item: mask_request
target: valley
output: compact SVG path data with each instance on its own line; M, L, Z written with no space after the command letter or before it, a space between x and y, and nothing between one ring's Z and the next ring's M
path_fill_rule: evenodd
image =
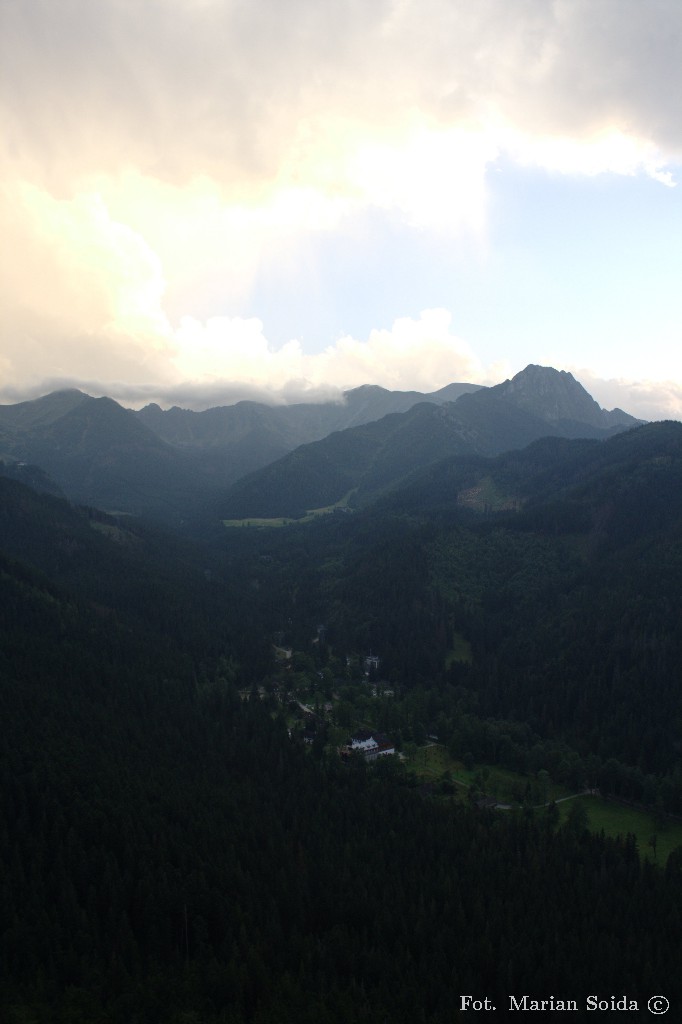
M396 1021L450 1024L460 992L572 991L664 992L678 1006L682 897L682 638L678 627L682 576L682 424L644 423L600 409L570 375L532 366L499 389L444 390L438 401L363 389L342 407L186 415L152 408L140 417L110 402L68 392L0 410L0 706L2 710L0 841L0 1016L13 1024L256 1024ZM269 424L292 445L296 429L326 431L333 413L337 427L256 467L237 460L231 416ZM341 416L369 417L372 398L380 417L338 427ZM216 468L234 456L235 481Z

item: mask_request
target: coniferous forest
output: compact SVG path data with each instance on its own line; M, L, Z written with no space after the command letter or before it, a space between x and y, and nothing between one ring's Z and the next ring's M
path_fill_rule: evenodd
M666 995L674 1018L682 1003L682 848L659 860L631 834L610 839L575 812L560 817L555 803L523 797L503 809L456 794L450 779L425 787L409 766L415 751L438 743L454 760L503 769L535 786L540 772L577 792L587 788L657 815L662 830L682 817L682 658L679 607L682 579L682 426L656 423L601 441L549 439L494 457L449 458L411 476L367 507L274 527L231 527L199 513L180 530L78 506L0 475L0 1019L11 1024L278 1024L282 1022L443 1022L466 1018L461 996L492 999L498 1020L509 1015L509 995L576 1000L583 1019L588 995L635 1000L643 1020L650 996ZM358 727L382 729L405 758L339 757L339 748ZM302 726L313 722L314 738L305 743ZM365 674L362 661L372 652L378 659Z

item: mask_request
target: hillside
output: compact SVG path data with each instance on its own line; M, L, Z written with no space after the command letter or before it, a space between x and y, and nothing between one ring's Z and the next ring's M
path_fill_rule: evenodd
M108 398L95 399L77 392L63 392L20 406L2 407L1 421L9 426L4 445L4 457L37 465L73 500L108 510L151 514L168 519L179 519L180 510L188 507L188 497L206 492L199 473L188 458L161 440L149 429L137 421L133 414Z
M154 404L134 413L108 398L96 399L75 390L60 391L33 401L0 407L0 457L6 465L24 463L35 466L72 500L110 511L149 516L178 527L189 519L295 515L350 498L358 506L402 482L411 472L450 454L493 454L509 448L519 448L544 435L603 437L637 422L618 410L606 414L571 376L547 368L531 367L494 389L455 382L435 393L395 392L369 385L346 392L341 401L277 406L248 402L196 412L175 407L165 411Z
M107 398L95 399L76 390L66 390L15 405L0 406L0 457L6 464L31 463L54 481L54 486L73 500L106 510L145 515L179 526L184 518L191 516L212 496L246 474L277 459L304 442L324 437L330 432L378 419L390 411L404 411L421 401L439 403L476 388L466 384L453 384L429 396L414 392L392 392L371 385L347 392L339 402L271 406L249 401L199 412L176 408L165 411L153 404L136 413Z
M190 455L211 485L223 487L260 468L273 462L302 445L322 439L332 433L375 421L391 413L407 411L420 402L439 404L476 389L476 385L453 384L433 394L389 391L380 387L367 385L347 391L339 401L271 406L251 401L241 401L232 406L216 407L200 412L174 407L165 411L156 405L147 406L134 415L163 440Z
M328 643L337 653L375 651L389 685L423 692L417 719L422 737L440 720L436 733L462 755L468 750L482 760L487 749L506 750L515 767L548 760L554 770L570 754L586 780L586 758L615 759L620 791L640 800L656 794L682 814L678 724L682 717L682 696L676 667L682 655L675 611L682 559L682 426L676 422L646 425L602 441L549 438L496 457L450 458L415 475L410 484L352 516L339 516L278 531L226 531L224 544L236 573L258 581L253 600L272 626L302 645L323 621ZM414 708L404 720L394 705L389 720L405 734L414 734ZM612 792L615 776L600 783ZM523 723L523 743L513 722Z
M510 625L529 669L538 664L528 646L533 613L573 579L574 563L537 555L555 547L552 533L527 543L529 522L469 525L368 513L284 531L232 531L222 548L196 549L160 532L83 510L0 477L0 699L2 703L0 858L3 882L0 927L0 1016L13 1024L110 1024L187 1022L257 1024L269 1020L366 1024L387 1015L398 1024L448 1023L462 992L486 992L497 1001L512 992L627 992L644 1001L651 991L665 991L674 1004L682 997L677 973L681 859L673 854L665 871L641 862L633 843L591 836L576 816L561 827L544 811L501 814L418 794L397 766L342 765L331 746L309 750L288 733L288 705L279 701L278 670L256 639L283 623L304 642L286 679L290 687L320 687L318 672L341 672L343 643L376 642L397 689L394 697L374 702L340 677L339 718L356 700L406 744L435 719L446 743L479 754L532 759L555 774L579 768L567 749L522 745L529 732L518 703L514 722L478 718L473 706L505 641L488 627L503 620L522 579L528 602ZM649 427L617 457L632 460L634 493L654 482L645 474L677 465L677 437L662 448ZM473 665L430 671L446 648L458 600L448 592L454 579L479 610L460 609L459 628L472 624ZM588 501L612 500L608 457L595 472ZM328 642L310 646L321 613L328 627ZM262 699L239 700L238 688L262 684ZM626 687L619 700L639 714ZM673 513L659 529L675 529Z
M242 401L230 406L216 407L200 412L175 407L164 411L157 405L150 405L136 413L137 418L167 442L202 450L235 447L237 443L253 443L256 451L265 438L277 454L320 439L333 432L375 421L388 414L407 411L420 402L439 404L457 399L461 394L477 391L477 385L454 383L434 393L392 391L373 385L366 385L344 392L339 400L320 403L297 403L289 405L267 405L253 401Z
M223 518L301 516L306 510L337 504L350 494L350 503L358 508L403 483L415 471L451 455L494 455L506 450L522 448L544 436L603 438L618 430L624 430L638 422L627 414L605 413L572 376L549 368L529 367L506 384L461 395L456 401L437 406L421 403L405 413L388 416L378 422L336 433L318 442L304 446L259 471L243 478L227 490L216 507Z

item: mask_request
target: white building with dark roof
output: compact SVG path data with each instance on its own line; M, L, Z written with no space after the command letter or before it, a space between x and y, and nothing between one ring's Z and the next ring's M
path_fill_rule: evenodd
M351 742L350 749L360 751L364 754L366 761L372 761L382 756L395 754L395 745L385 734L376 732L370 732L366 730L362 730L351 737Z

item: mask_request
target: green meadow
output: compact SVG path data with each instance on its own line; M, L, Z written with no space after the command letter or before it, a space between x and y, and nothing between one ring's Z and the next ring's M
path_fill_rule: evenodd
M669 821L657 823L653 815L644 809L622 805L616 801L593 795L575 795L565 786L549 781L544 792L539 780L499 766L477 765L467 769L461 761L451 758L446 748L438 743L418 748L407 764L421 782L437 782L450 781L454 786L453 798L460 801L468 799L468 791L473 787L483 795L493 798L501 805L517 806L525 801L536 807L547 801L557 801L561 823L566 819L575 800L583 804L587 813L587 822L589 830L611 837L635 835L640 856L663 865L672 851L682 845L682 823Z
M587 795L575 798L585 806L588 817L588 826L591 832L602 832L611 837L635 835L640 856L664 865L670 853L682 844L682 823L676 822L657 823L652 815L645 810L628 806L597 796ZM570 810L570 801L559 805L562 822Z
M315 519L332 513L337 510L349 508L348 503L355 489L352 489L338 501L327 506L307 510L305 515L298 518L290 517L274 517L270 518L248 517L240 519L226 519L222 521L224 526L241 528L242 527L269 528L278 527L309 522Z

